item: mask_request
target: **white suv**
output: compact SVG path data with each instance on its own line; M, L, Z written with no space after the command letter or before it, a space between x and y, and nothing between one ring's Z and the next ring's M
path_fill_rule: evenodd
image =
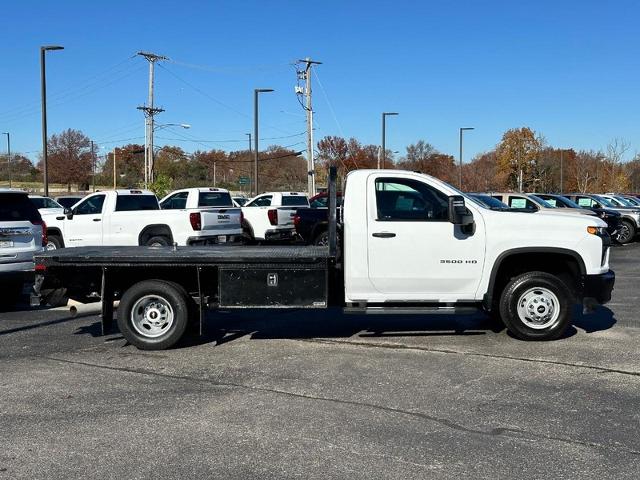
M34 254L43 251L43 247L46 243L46 228L37 209L31 202L25 192L17 190L5 189L0 189L0 306L5 307L13 305L21 295L25 282L33 279L34 273L34 265L33 258Z

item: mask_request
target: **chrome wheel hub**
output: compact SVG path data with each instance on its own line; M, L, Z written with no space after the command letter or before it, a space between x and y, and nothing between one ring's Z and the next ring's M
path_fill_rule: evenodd
M546 288L537 287L529 289L522 294L518 300L517 309L518 316L523 323L530 328L537 329L545 329L554 325L558 320L560 313L560 303L556 295L550 290Z
M169 301L162 297L157 295L148 295L139 299L134 305L131 311L131 323L137 333L149 338L156 338L166 333L172 327L174 320L174 313Z

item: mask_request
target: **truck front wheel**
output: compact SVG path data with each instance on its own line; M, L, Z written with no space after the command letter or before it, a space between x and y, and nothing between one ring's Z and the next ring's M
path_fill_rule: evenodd
M553 340L561 337L571 323L573 303L573 297L567 285L557 277L549 273L533 271L525 273L511 279L503 291L500 300L499 308L502 319L508 329L515 337L525 340Z
M636 229L634 224L630 221L626 219L622 219L620 227L620 231L618 235L618 241L622 244L628 243L632 241L636 234Z
M129 288L122 297L118 310L118 325L121 332L128 342L141 349L148 350L159 350L170 348L183 336L189 320L189 307L184 291L173 284L157 280L146 280L138 283Z

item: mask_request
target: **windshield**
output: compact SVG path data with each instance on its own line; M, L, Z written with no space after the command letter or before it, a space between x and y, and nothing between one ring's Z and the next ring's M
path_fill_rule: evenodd
M59 204L50 198L44 197L30 197L31 202L35 207L39 209L44 208L64 208Z
M571 208L584 208L568 198L561 195L552 195L554 196L546 195L541 196L546 202L551 204L556 207L560 208L564 207Z
M537 202L541 205L546 208L559 208L554 205L553 205L542 198L532 194L528 194L528 198L529 197Z
M613 202L607 198L599 196L595 195L597 196L594 196L599 202L608 207L615 208L619 207Z
M492 209L509 209L510 207L506 204L499 200L486 194L470 194L471 198L480 202L485 206Z
M637 205L633 203L633 202L626 198L618 196L614 196L613 199L618 201L623 206L630 206L632 207Z

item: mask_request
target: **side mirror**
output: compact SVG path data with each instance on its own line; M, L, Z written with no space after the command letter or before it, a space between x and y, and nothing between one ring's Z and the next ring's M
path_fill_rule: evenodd
M64 210L64 214L67 218L67 219L71 220L73 218L74 212L69 208L65 208Z
M473 216L470 211L466 207L464 197L459 195L449 196L448 213L449 222L455 225L467 226L473 224Z

